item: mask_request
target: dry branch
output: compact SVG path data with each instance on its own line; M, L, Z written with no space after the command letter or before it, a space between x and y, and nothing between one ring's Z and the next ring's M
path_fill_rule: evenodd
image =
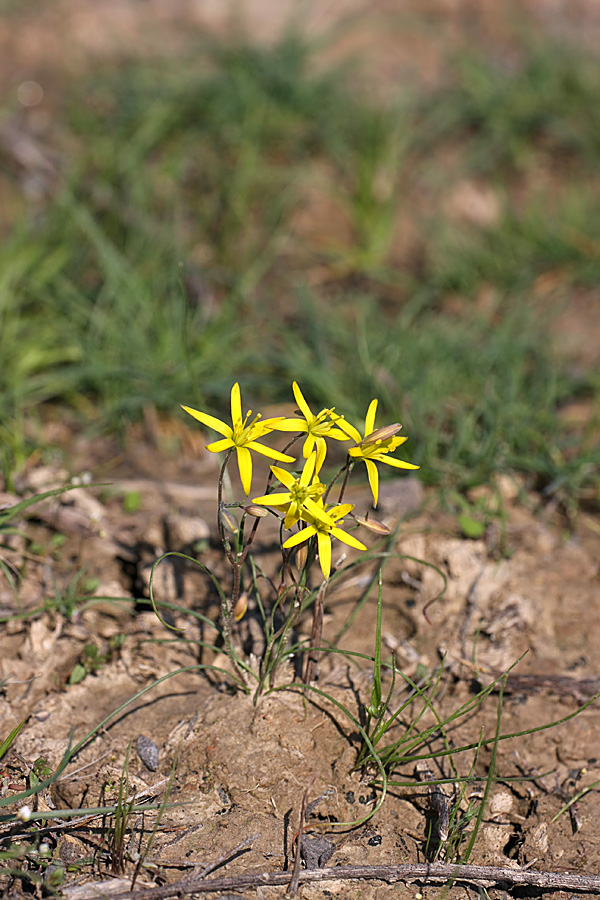
M600 894L600 876L554 872L535 871L524 869L433 863L374 866L342 866L300 871L299 876L300 883L355 880L360 879L378 880L390 883L399 881L425 883L445 883L451 880L457 883L487 887L500 886L507 888L526 886L549 891L560 890ZM238 890L263 886L289 886L292 874L283 872L266 872L258 874L243 874L211 879L194 876L166 885L142 890L115 894L111 892L111 900L165 900L172 897L182 897L193 894ZM88 892L83 896L80 885L76 890L77 894L67 888L63 893L71 900L95 900L103 895L103 884L87 884Z

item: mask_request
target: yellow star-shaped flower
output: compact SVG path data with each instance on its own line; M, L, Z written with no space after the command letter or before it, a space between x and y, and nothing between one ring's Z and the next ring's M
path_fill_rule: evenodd
M317 537L319 561L325 579L329 578L331 571L331 541L335 537L353 548L366 551L367 547L354 537L341 529L342 519L354 508L354 504L341 504L326 510L320 497L318 505L330 520L330 524L319 518L304 514L303 519L310 524L286 540L282 546L287 549L294 547L316 535Z
M253 499L254 504L278 507L285 511L284 528L289 529L306 515L311 515L325 524L333 524L333 521L315 501L324 493L326 486L320 482L317 477L313 478L316 462L317 454L314 450L307 459L300 477L296 478L290 473L276 466L271 466L271 470L281 483L288 489L287 493L273 493Z
M318 473L322 467L327 451L325 437L332 438L336 440L350 440L349 435L339 428L335 426L335 422L341 420L342 416L337 416L332 409L323 409L317 415L313 414L304 397L297 383L293 382L293 388L294 396L304 420L293 418L281 418L272 426L276 430L290 432L306 432L307 436L303 446L303 457L307 459L315 448L317 453L315 471Z
M405 442L408 438L395 436L402 426L398 423L376 430L374 428L378 400L374 399L370 404L365 419L364 438L355 428L345 421L342 426L356 442L355 446L349 449L348 454L353 459L359 459L365 462L375 507L377 506L378 498L379 477L377 467L374 463L380 462L400 469L418 469L419 466L388 456L399 446Z
M206 445L207 450L216 453L232 449L236 451L240 477L244 491L248 495L251 489L252 465L251 450L273 459L283 462L295 462L294 458L258 443L257 439L263 437L274 430L274 425L279 419L269 419L261 420L260 413L248 424L252 411L247 412L245 417L242 416L241 394L239 385L236 381L231 391L231 412L232 426L206 413L184 406L184 410L203 424L223 435L223 439Z

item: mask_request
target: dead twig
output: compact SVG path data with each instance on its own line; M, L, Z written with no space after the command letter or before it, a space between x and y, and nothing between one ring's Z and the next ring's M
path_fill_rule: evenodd
M321 645L324 609L324 599L328 582L324 581L321 586L315 599L313 613L313 617L310 641L310 648L307 657L303 681L305 684L309 684L316 680L318 673L318 664L321 653L318 649Z
M444 792L439 785L430 783L436 781L436 776L426 760L422 760L415 765L415 775L420 782L429 783L429 801L430 806L428 818L429 830L433 830L433 843L439 846L444 844L448 840L450 816L450 799Z
M378 880L390 883L401 881L412 883L444 883L451 879L456 883L487 887L500 886L507 888L527 886L549 891L561 890L596 894L600 893L600 876L509 868L434 863L373 866L341 866L303 870L298 873L299 883L355 880L360 879ZM263 872L210 879L194 876L167 885L131 892L111 894L111 900L164 900L196 893L209 893L277 885L288 886L292 878L289 872ZM76 887L77 895L68 889L63 889L64 895L71 900L94 900L103 894L103 883L87 885L89 892L82 896L81 886Z
M308 794L315 780L316 776L314 776L306 787L303 796L301 810L299 829L297 836L296 849L294 865L288 891L292 895L297 894L299 883L302 839L308 804Z
M206 875L213 871L224 863L231 860L254 842L261 834L256 834L249 837L240 843L232 850L222 855L216 860L207 865L196 877L199 879L204 879Z

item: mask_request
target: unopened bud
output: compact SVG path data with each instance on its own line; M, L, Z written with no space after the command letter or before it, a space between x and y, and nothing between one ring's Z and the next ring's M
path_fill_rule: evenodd
M248 607L248 593L245 591L240 595L234 608L234 618L237 623L242 619L246 612Z
M354 516L355 521L360 525L366 528L375 534L382 536L386 536L390 534L390 528L384 524L376 520L358 516Z
M19 821L26 822L30 820L32 813L31 807L24 805L17 812L16 816Z
M299 572L302 572L306 565L308 556L308 548L306 543L302 543L296 550L296 555L295 560L296 566Z
M251 504L244 507L244 509L247 514L256 518L260 518L264 517L268 515L268 510L258 505Z
M394 424L380 428L365 437L361 443L362 446L368 445L379 442L383 442L393 437L401 430L402 426L399 422Z
M221 519L223 523L233 534L237 534L238 530L238 524L234 516L230 514L227 510L223 509L220 512Z

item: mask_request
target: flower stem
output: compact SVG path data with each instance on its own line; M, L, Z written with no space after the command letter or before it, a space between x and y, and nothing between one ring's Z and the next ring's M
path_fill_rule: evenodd
M344 475L344 480L340 492L338 500L338 504L342 502L343 497L353 465L353 460L348 456L344 465L331 480L323 497L325 504L328 500L329 495L334 485L343 473Z
M221 600L221 614L223 638L226 652L240 678L245 683L246 679L238 664L238 656L232 642L232 629L234 621L234 611L240 589L241 577L241 564L239 560L239 554L234 554L225 529L222 513L224 507L223 498L223 484L225 471L233 450L229 449L221 467L218 480L217 515L217 524L222 543L227 557L233 569L233 587L231 599L229 603L223 593Z
M316 596L313 611L313 618L310 641L310 645L303 680L306 685L316 680L318 673L318 663L320 656L319 648L321 644L323 623L325 593L328 585L328 580L324 580Z

